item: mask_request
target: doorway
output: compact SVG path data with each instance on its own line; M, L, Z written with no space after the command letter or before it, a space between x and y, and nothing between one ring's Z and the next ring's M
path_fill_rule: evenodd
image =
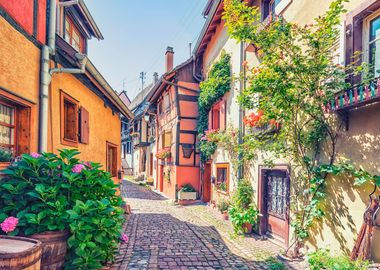
M259 208L260 212L263 216L260 222L260 234L266 235L277 240L287 246L289 243L289 217L290 195L290 177L287 169L273 168L275 169L263 169L259 172L261 173L259 188L259 194L261 198L259 198Z
M211 163L206 163L204 164L203 181L203 188L202 201L205 202L209 202L211 198Z

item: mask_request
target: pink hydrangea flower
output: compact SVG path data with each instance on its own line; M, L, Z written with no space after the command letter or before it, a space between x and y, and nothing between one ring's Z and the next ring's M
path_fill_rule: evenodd
M124 242L127 243L128 243L129 239L129 238L126 234L122 234L120 239Z
M81 173L81 171L86 167L82 164L78 164L74 165L71 171L75 173Z
M7 217L0 225L1 229L6 233L8 233L14 231L18 223L18 218L12 217Z
M88 161L84 162L83 164L90 169L92 169L92 166L90 162Z
M38 158L42 156L41 154L33 152L33 153L30 154L30 156L34 158Z

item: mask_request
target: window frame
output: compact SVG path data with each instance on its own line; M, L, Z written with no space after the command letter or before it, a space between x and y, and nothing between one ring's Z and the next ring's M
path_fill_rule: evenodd
M16 156L18 152L17 141L17 119L18 121L17 114L17 107L13 104L11 104L5 101L1 100L0 99L0 104L4 106L8 107L13 110L13 124L8 124L4 122L0 122L0 126L5 126L5 127L13 129L13 144L6 144L0 143L0 147L8 148L11 149L15 156Z
M0 87L0 100L4 105L14 107L15 120L14 143L14 156L18 156L22 154L30 153L31 149L31 142L35 136L32 132L32 128L31 125L35 118L36 108L36 104L31 101L15 95L6 91ZM0 162L1 166L7 166L10 162Z
M64 26L63 30L64 34L64 40L73 48L77 51L83 54L85 46L84 41L85 43L84 38L82 34L78 28L75 24L73 19L70 16L66 15L64 19ZM74 47L73 44L73 32L75 32L79 38L79 48ZM68 39L67 41L66 31L66 27L68 23L69 29L68 28L69 35Z
M363 30L362 28L363 33L362 42L363 54L363 58L364 62L369 63L370 63L370 45L374 42L380 40L380 36L372 41L370 41L371 23L373 21L380 18L380 8L368 16L364 18L363 23ZM375 77L379 77L380 75L379 73L378 76L376 76L375 72Z
M230 164L228 163L216 163L215 166L215 187L217 192L220 193L225 194L229 194L230 176ZM218 177L218 169L226 169L226 182L225 180L226 186L226 191L220 189L218 183L217 185Z
M118 171L118 165L117 167L118 161L118 145L115 144L107 141L106 144L106 171L110 173L112 177L117 177ZM109 157L110 148L114 148L115 149L115 153L112 162L113 160L112 170L114 170L115 171L110 171Z
M78 147L79 139L78 132L79 134L79 101L69 95L63 91L61 89L60 96L60 109L61 123L60 127L61 131L61 144L73 147ZM65 138L65 113L64 108L65 104L65 100L66 100L71 103L75 106L75 120L76 122L75 127L75 131L76 137L75 135L75 140L73 140L69 138Z

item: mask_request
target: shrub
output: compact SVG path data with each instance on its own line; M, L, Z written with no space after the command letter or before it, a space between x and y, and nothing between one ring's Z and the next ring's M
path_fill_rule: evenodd
M75 150L61 150L59 155L49 153L24 155L17 161L9 166L3 173L7 176L0 183L0 222L9 216L16 216L19 220L18 226L12 235L27 235L47 231L55 231L69 229L71 234L68 240L69 249L65 266L66 269L98 269L106 262L113 259L119 238L123 219L122 220L121 198L116 195L116 186L113 182L109 173L101 170L101 164L86 162L81 162L75 157L80 153Z
M218 210L222 213L226 211L228 211L230 204L230 202L226 199L220 199L217 205Z
M244 179L239 181L237 189L232 198L232 204L229 210L229 216L230 214L232 225L233 223L235 233L243 232L243 227L242 229L243 224L247 223L252 225L256 225L259 219L259 212L256 206L253 202L253 189L251 183L247 180Z
M12 160L13 156L12 152L10 150L4 149L0 149L0 162L10 162Z
M282 262L278 259L274 257L270 257L264 261L268 264L270 270L284 270L286 269L284 263Z
M359 260L351 261L349 257L344 255L336 256L331 256L329 250L318 249L318 251L308 254L308 262L310 266L310 270L318 270L322 269L335 270L367 270L369 262Z
M259 220L259 212L257 208L254 204L252 204L247 208L241 208L235 205L232 205L229 209L229 215L234 228L234 232L237 233L241 232L244 233L243 229L243 225L247 223L247 224L256 225Z
M183 185L180 191L183 192L196 192L196 191L193 187L193 186L189 184L185 184L184 187Z

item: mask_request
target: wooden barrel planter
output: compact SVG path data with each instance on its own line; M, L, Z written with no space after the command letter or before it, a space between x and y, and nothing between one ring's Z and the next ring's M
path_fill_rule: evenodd
M43 233L35 234L30 236L31 238L36 239L42 242L42 251L41 266L41 270L56 270L63 269L63 265L64 265L67 248L67 240L69 236L69 231L48 231Z
M41 261L42 249L42 245L40 241L33 239L21 237L4 236L0 236L0 269L13 270L39 270Z

